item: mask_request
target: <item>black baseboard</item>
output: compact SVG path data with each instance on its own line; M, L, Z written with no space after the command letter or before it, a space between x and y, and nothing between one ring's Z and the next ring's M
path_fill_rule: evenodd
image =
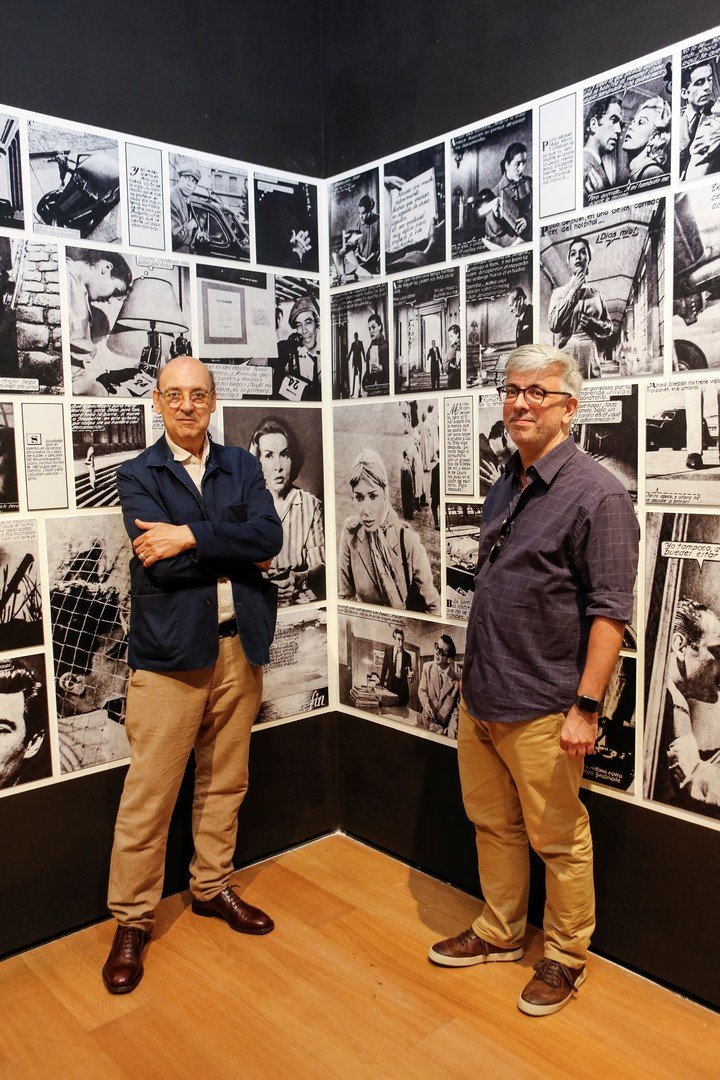
M236 862L239 867L338 829L475 895L480 895L473 830L464 816L454 748L356 717L334 712L257 732L251 742L251 787L241 810ZM599 953L719 1009L720 976L712 937L720 882L720 833L623 801L585 792L594 836L598 924L592 947ZM106 917L105 894L113 826L125 770L113 769L0 799L0 956L8 955ZM165 893L186 888L191 847L189 821L192 775L188 770L169 832ZM542 924L543 876L540 861L534 859L529 921Z
M0 891L0 958L106 918L106 887L114 823L126 769L116 768L10 796L0 801L0 866L3 870ZM241 811L235 865L242 866L339 828L339 817L335 720L333 714L307 718L297 723L258 730L251 739L250 787ZM189 823L192 788L192 767L188 767L170 828L166 864L165 895L187 888L191 841Z
M583 796L590 813L595 853L597 927L592 947L601 954L714 1007L720 1009L720 973L713 936L720 886L720 833L623 801L584 791ZM480 896L473 831L466 818L462 805L455 749L430 740L408 737L404 732L340 713L338 720L342 830L465 890ZM534 858L529 916L533 925L542 925L543 875L539 860Z

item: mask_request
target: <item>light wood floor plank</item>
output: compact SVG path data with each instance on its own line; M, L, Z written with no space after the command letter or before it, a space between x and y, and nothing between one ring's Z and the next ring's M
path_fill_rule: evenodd
M193 916L186 893L162 901L142 983L133 994L115 997L104 992L99 973L115 929L110 921L9 960L0 966L0 1080L33 1080L46 1074L71 1080L165 1080L169 1077L221 1075L226 1080L467 1080L607 1080L609 1074L627 1080L715 1080L720 1074L720 1017L598 957L591 957L589 979L574 1002L555 1016L531 1019L517 1012L516 999L541 951L541 934L530 931L523 961L447 970L427 962L428 945L469 925L477 912L478 901L346 837L333 835L237 874L244 898L270 911L278 924L275 933L258 939L232 933L222 922Z

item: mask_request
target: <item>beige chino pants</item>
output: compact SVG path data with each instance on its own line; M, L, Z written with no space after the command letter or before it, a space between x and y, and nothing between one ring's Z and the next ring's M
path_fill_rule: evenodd
M552 714L521 723L490 723L473 718L461 700L459 714L458 753L462 792L466 813L475 826L480 879L485 903L472 928L480 937L502 948L521 945L526 929L529 886L529 843L546 864L546 902L543 927L545 957L575 968L584 964L595 923L592 848L588 814L578 796L584 758L572 758L558 745L564 714Z
M131 674L127 695L126 729L131 749L131 759L118 812L110 870L108 906L120 924L151 930L155 909L162 893L168 827L190 753L194 750L196 765L192 818L194 853L190 866L190 889L195 899L209 900L224 888L232 871L237 830L237 813L248 786L248 759L251 728L262 698L263 669L248 664L238 636L219 639L219 657L214 666L193 671L157 673L138 669Z

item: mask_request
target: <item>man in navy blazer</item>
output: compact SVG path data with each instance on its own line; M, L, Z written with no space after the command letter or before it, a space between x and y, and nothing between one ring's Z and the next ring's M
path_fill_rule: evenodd
M250 731L262 697L262 665L267 662L276 622L276 588L262 575L282 546L282 528L258 460L242 449L211 443L206 432L216 403L213 377L205 365L190 356L172 359L160 373L152 401L164 420L165 433L154 445L118 469L117 484L126 528L132 541L129 667L126 727L132 756L117 816L107 904L119 922L102 977L110 993L132 992L143 974L142 952L150 937L156 905L161 897L169 822L190 753L194 751L196 765L192 820L194 854L189 868L193 913L222 919L235 931L261 935L274 929L269 915L243 902L229 884L237 830L237 813L247 788Z

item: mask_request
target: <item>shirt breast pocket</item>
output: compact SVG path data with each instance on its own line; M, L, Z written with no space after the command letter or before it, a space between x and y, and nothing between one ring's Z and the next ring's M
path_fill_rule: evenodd
M247 520L247 502L238 502L227 507L228 520L233 523L245 523Z

